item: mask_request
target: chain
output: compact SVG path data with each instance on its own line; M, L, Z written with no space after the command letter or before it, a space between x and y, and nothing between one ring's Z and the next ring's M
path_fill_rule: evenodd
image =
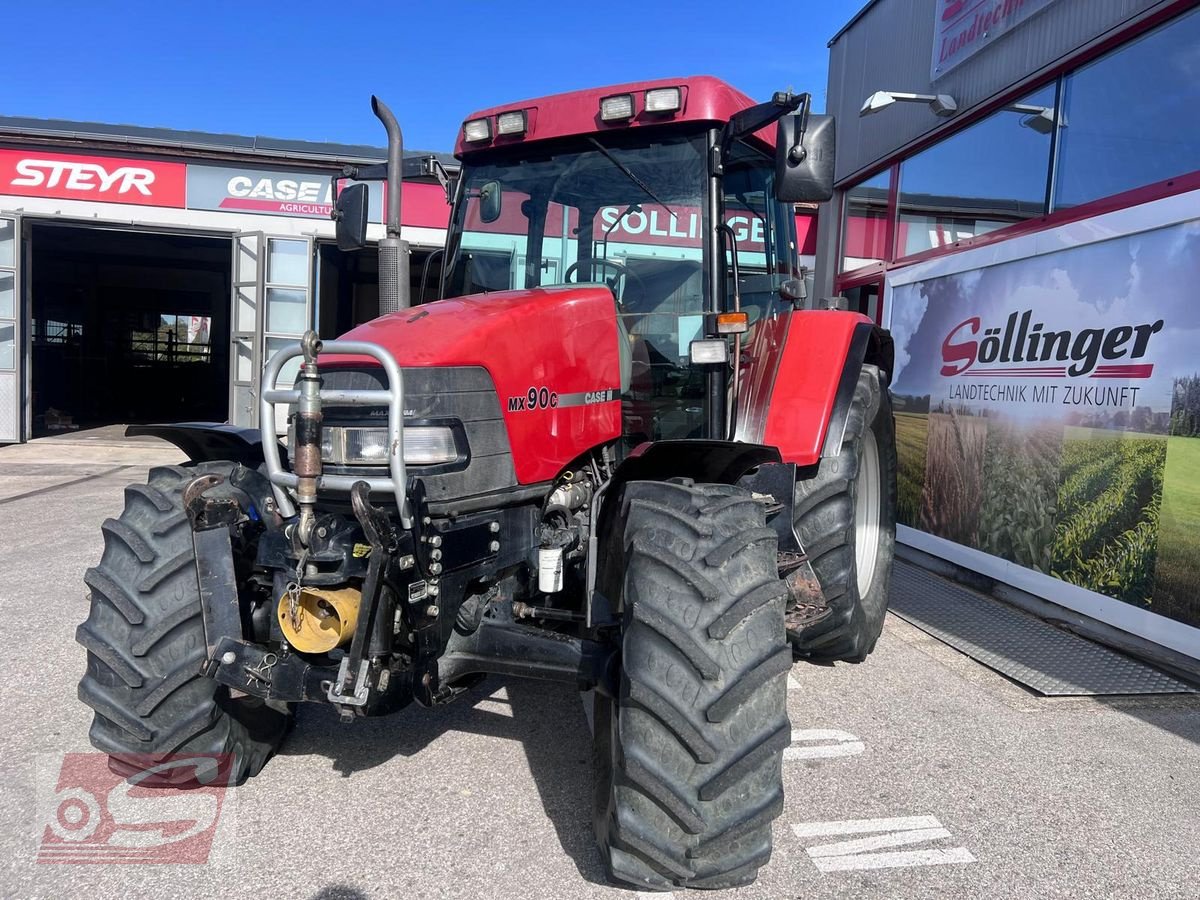
M300 604L301 590L301 583L308 554L307 548L301 551L295 572L294 579L288 582L286 589L288 596L288 611L290 624L294 632L299 630L303 614Z

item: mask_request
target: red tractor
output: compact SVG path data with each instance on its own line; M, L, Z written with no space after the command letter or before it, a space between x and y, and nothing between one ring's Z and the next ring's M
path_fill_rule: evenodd
M259 393L261 431L195 423L151 428L189 453L190 465L153 469L148 483L127 487L124 513L104 523L105 552L87 575L91 613L77 633L89 656L79 695L96 712L90 738L122 773L152 770L158 782L185 782L196 773L170 761L222 754L238 781L257 773L284 737L295 702L331 703L346 720L451 701L490 672L575 684L594 705L595 831L612 878L648 889L748 884L771 855L771 823L783 809L781 754L792 738L784 692L793 658L862 661L882 631L893 546L896 466L890 396L891 338L862 314L810 307L797 254L795 205L831 196L834 122L808 112L808 97L781 93L760 105L717 79L698 77L579 91L481 111L463 122L438 301L409 306L407 248L400 238L400 128L384 104L372 102L389 135L388 164L347 170L335 213L342 247L364 246L366 179L387 179L387 237L379 244L381 308L393 310L322 346L314 333L268 362Z

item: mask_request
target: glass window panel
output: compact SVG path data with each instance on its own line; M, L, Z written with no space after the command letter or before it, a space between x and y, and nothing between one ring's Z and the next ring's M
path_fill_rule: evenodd
M886 242L887 208L891 173L889 169L847 190L845 194L844 216L842 225L843 247L841 270L847 271L885 260L887 254Z
M245 236L237 238L236 281L256 281L258 261L257 257L259 241L257 237Z
M898 239L898 255L905 256L944 246L1044 214L1055 103L1055 86L1050 84L903 162L900 171Z
M274 284L307 285L308 281L309 261L307 241L268 239L268 255L267 282Z
M235 362L235 381L244 382L249 382L253 380L252 347L249 339L239 338L234 340Z
M1065 82L1064 125L1060 132L1060 148L1054 208L1069 207L1153 183L1200 169L1200 118L1195 114L1200 98L1200 11L1187 14L1069 75Z
M266 292L267 321L266 330L272 332L301 334L308 326L306 303L306 291L301 289L291 289L270 287Z
M0 218L0 266L6 266L11 267L15 265L15 249L16 241L14 220Z
M15 273L0 271L0 318L13 318L15 314Z
M235 330L248 332L256 330L257 287L253 285L243 285L236 288L236 325Z
M278 388L293 388L303 357L297 356L285 363L281 369L276 384ZM286 346L295 344L297 339L293 338L274 337L266 339L266 359L268 360L278 351Z
M0 324L0 370L11 370L15 368L15 324Z

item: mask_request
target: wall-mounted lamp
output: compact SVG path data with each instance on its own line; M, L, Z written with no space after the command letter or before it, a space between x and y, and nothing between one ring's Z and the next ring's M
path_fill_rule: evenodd
M1003 108L1007 111L1015 112L1023 115L1020 123L1023 127L1027 127L1042 135L1050 135L1058 123L1055 108L1028 104L1013 104Z
M923 103L927 104L934 114L943 117L953 116L958 110L957 103L952 96L944 94L935 95L887 91L877 91L868 97L860 110L860 116L865 116L877 113L898 101Z

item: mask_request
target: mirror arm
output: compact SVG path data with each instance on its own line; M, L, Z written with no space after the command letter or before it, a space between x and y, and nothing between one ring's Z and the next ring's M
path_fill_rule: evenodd
M803 145L808 125L811 103L811 94L805 93L799 98L800 118L794 142L788 153L789 160L795 165L801 162L807 157L807 152Z
M724 159L733 143L737 140L771 125L784 116L803 106L806 118L811 95L807 93L796 95L788 92L776 92L771 100L740 111L731 118L722 131L721 143L721 158Z

